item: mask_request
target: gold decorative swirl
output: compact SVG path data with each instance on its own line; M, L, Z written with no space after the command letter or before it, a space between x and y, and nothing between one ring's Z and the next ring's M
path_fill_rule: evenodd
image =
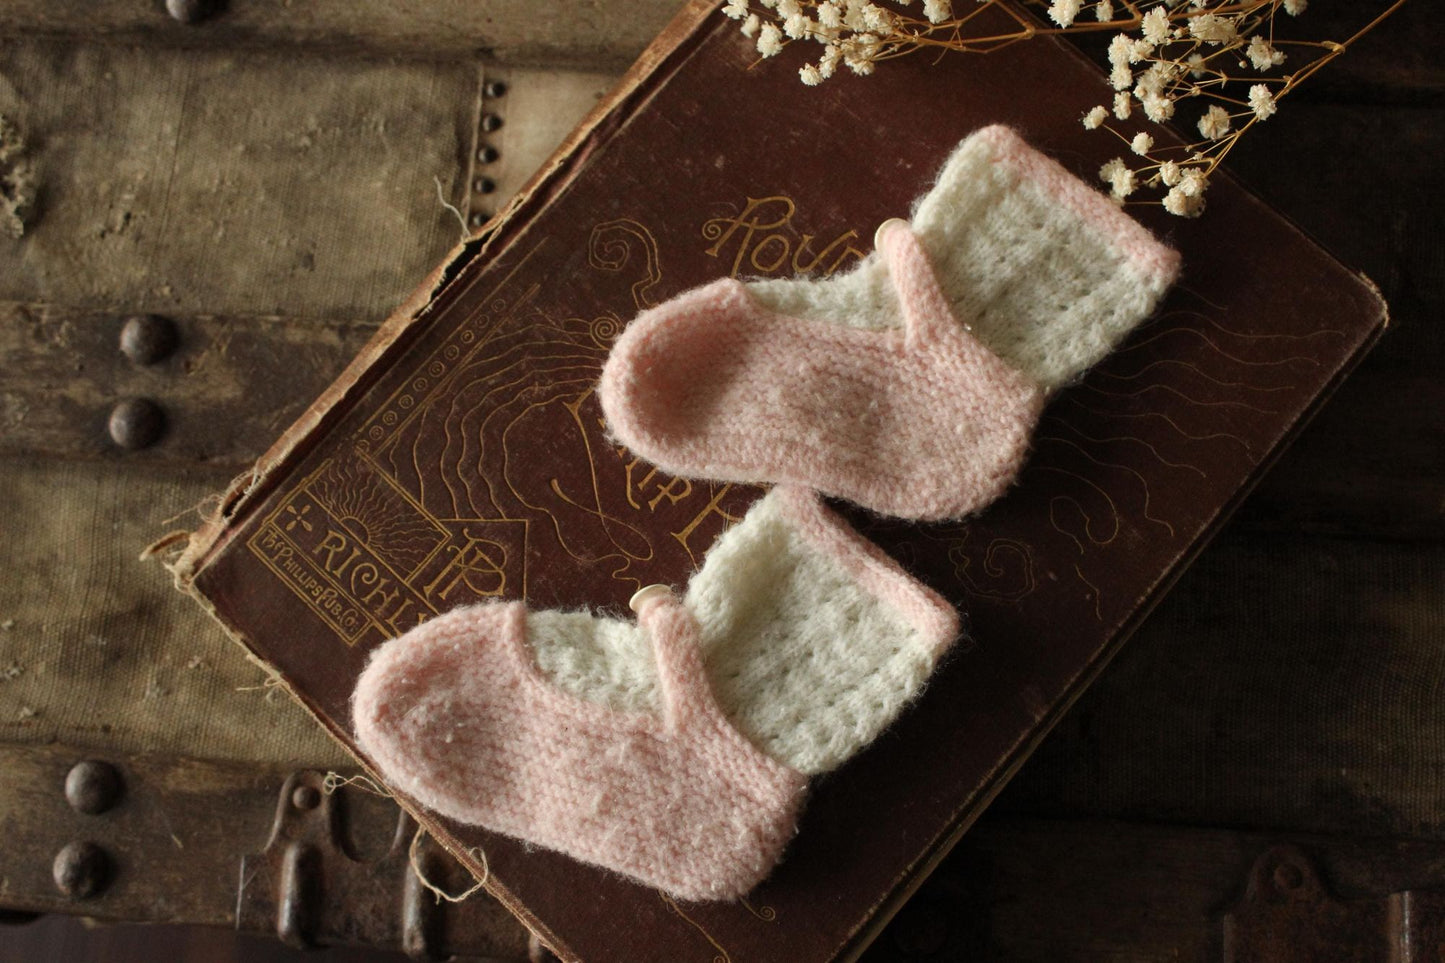
M1101 594L1098 588L1091 583L1084 575L1078 564L1076 562L1073 567L1077 577L1091 590L1091 594L1094 604L1094 613L1097 620L1102 621L1101 606Z
M596 225L590 235L588 245L589 266L612 273L621 271L633 257L634 253L640 253L642 261L642 277L630 287L635 306L640 310L653 305L648 292L662 280L657 241L647 227L634 220L623 218Z
M714 956L712 963L732 963L732 959L724 947L715 940L703 927L681 910L675 901L663 893L658 893L659 897L673 913L682 918L699 932L717 952Z
M1192 464L1172 462L1162 456L1156 447L1138 437L1130 436L1117 436L1095 437L1090 435L1066 421L1060 421L1061 425L1088 441L1098 444L1129 442L1141 445L1151 453L1156 460L1167 467L1182 469L1194 472L1202 478L1208 478L1206 472Z
M777 917L777 912L773 907L765 905L760 909L754 908L745 897L738 900L750 913L760 920L771 923L776 921Z

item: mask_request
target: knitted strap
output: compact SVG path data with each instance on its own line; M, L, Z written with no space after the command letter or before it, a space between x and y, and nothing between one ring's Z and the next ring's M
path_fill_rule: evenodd
M949 329L958 325L943 291L935 275L928 254L907 222L894 219L880 226L876 241L886 258L890 275L897 290L909 343L926 342L947 334Z
M658 672L664 720L673 731L686 730L704 722L716 722L724 717L716 703L705 673L700 651L700 628L695 618L677 597L668 592L649 596L637 606L638 623L646 630L651 642Z

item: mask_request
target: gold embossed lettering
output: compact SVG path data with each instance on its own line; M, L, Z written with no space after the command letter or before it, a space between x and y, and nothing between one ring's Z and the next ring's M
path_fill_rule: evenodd
M721 517L725 523L734 523L740 519L724 511L720 506L722 501L732 486L727 484L717 491L707 504L684 528L679 531L671 533L671 537L678 541L691 557L696 557L689 541L699 527L711 516L715 514Z
M505 549L496 543L473 535L469 530L464 530L465 544L460 546L449 546L447 552L451 557L447 564L423 589L423 594L428 600L435 596L445 601L459 585L465 584L467 589L477 596L490 597L503 595L506 587ZM501 558L494 558L492 554L499 554Z

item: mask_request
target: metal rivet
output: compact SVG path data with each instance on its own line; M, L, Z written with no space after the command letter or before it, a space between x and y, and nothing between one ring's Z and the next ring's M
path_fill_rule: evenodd
M484 96L488 98L496 98L504 96L507 92L508 88L506 83L501 81L492 81L485 84L483 90Z
M1303 881L1303 876L1299 868L1292 863L1282 862L1276 866L1273 876L1276 886L1283 891L1293 890L1299 887Z
M211 4L205 0L166 0L166 10L172 18L182 23L191 24L199 22L207 17L211 11Z
M70 771L65 780L64 793L69 804L77 811L88 814L99 814L111 809L121 797L123 786L121 776L114 766L100 760L87 760L76 764Z
M471 214L469 218L469 225L474 228L478 228L484 225L489 218L489 215L479 211Z
M63 894L73 899L86 899L103 891L110 881L111 873L111 859L104 849L92 842L72 842L60 850L53 861L52 874L56 887Z
M122 329L119 342L122 353L133 362L142 365L152 364L170 355L175 348L178 340L175 326L169 319L155 315L139 315L129 318Z
M495 191L496 187L496 183L491 178L483 177L479 177L475 179L473 187L475 192L483 194L489 194Z
M292 805L299 810L313 810L320 804L320 794L316 788L308 785L300 785L294 789L291 798Z
M478 150L477 157L478 161L484 163L493 163L500 157L499 152L496 148L489 145L484 145Z
M503 123L502 118L495 114L488 113L482 116L480 122L481 129L485 132L491 132L495 131L501 127Z
M165 429L165 416L163 410L154 402L141 398L124 399L112 409L108 422L109 435L116 444L126 449L135 450L150 446L160 439Z

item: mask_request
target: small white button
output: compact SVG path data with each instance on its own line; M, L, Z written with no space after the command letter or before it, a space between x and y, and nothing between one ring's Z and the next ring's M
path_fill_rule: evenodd
M874 239L874 245L875 249L879 249L882 236L886 228L888 228L893 225L899 225L906 228L910 225L906 220L899 218L889 218L880 224L875 232Z
M629 608L635 612L640 612L642 606L652 600L656 600L671 594L671 588L664 584L652 584L639 589L629 600Z

